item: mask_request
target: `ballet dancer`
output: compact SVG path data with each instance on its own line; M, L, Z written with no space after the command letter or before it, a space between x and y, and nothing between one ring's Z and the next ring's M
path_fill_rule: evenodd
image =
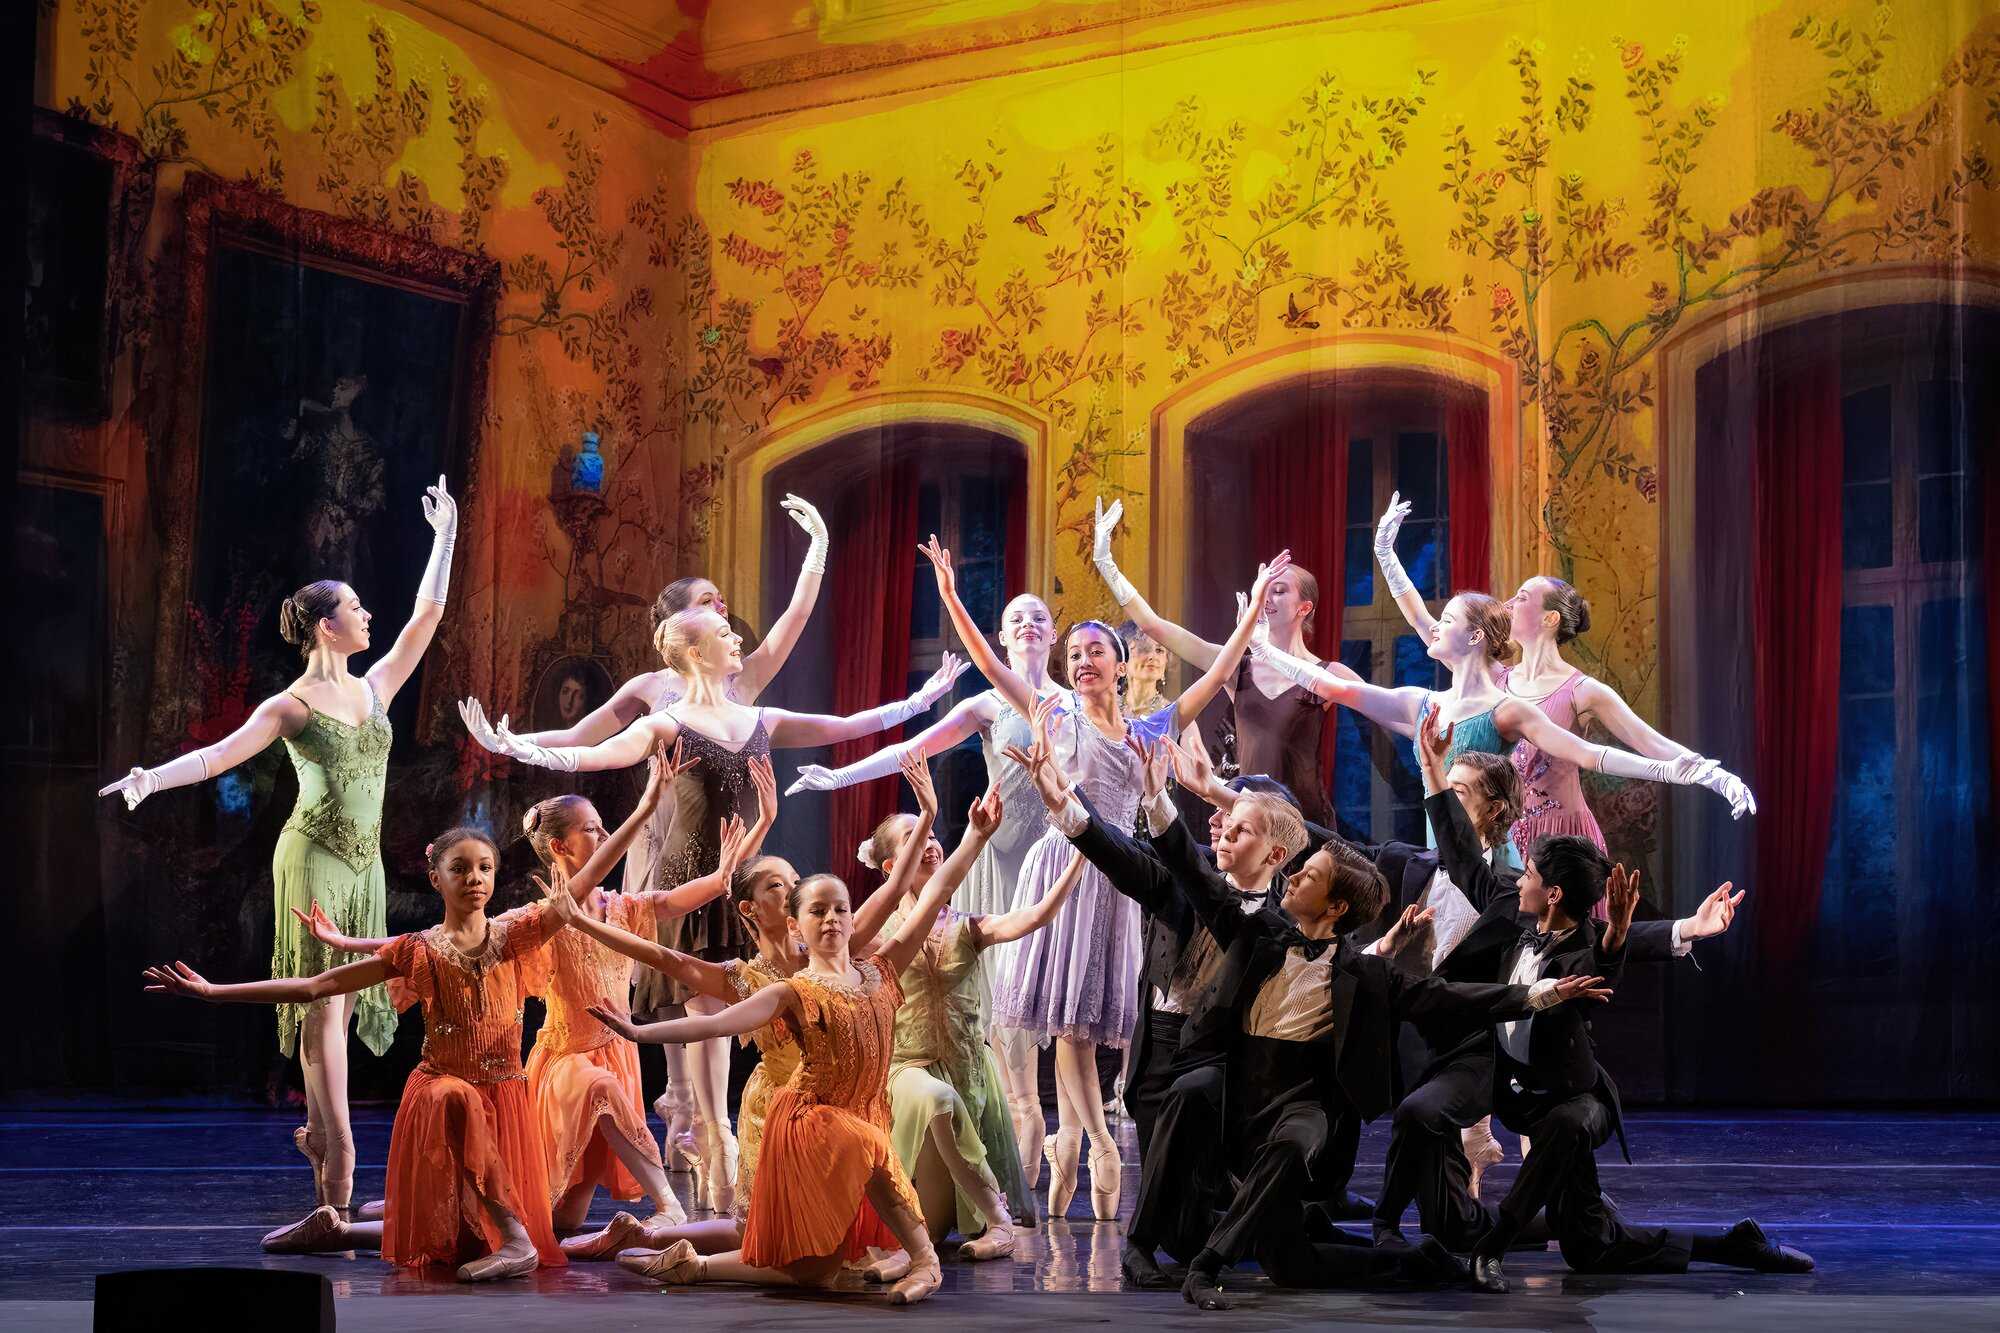
M744 655L742 669L727 682L730 699L752 706L787 661L811 615L825 573L829 540L825 522L811 503L787 493L780 506L810 538L789 605L756 648ZM666 1160L671 1170L694 1168L711 1121L697 1109L716 1106L717 1078L726 1079L727 1043L690 1048L665 1047L668 1083L653 1105L666 1126ZM622 879L626 885L668 889L712 865L712 846L689 848L672 834L677 821L697 820L704 834L721 812L710 813L707 786L693 776L679 783L627 855ZM595 745L607 741L639 719L663 711L682 700L687 683L664 661L659 669L638 674L622 684L609 701L567 729L526 734L524 741L551 748ZM712 937L732 939L734 915L719 905L709 912L661 920L657 937L662 944L725 956L707 947ZM668 583L652 605L655 630L684 609L705 607L728 619L729 607L720 589L708 578L691 574ZM666 1017L679 1012L689 996L661 974L644 971L637 977L632 1000L635 1013ZM707 1198L697 1181L696 1199Z
M1320 761L1322 736L1330 703L1253 656L1230 675L1226 687L1234 713L1235 759L1237 772L1266 774L1284 783L1293 793L1306 820L1331 828L1335 820ZM1144 636L1201 670L1211 667L1222 649L1158 614L1120 570L1111 552L1111 539L1122 516L1122 500L1105 509L1099 499L1094 520L1093 563L1120 607ZM1286 576L1273 581L1262 607L1271 639L1278 649L1342 678L1360 678L1338 661L1320 661L1308 646L1320 593L1317 577L1295 564Z
M309 583L282 602L279 630L304 658L304 671L285 691L261 701L239 729L219 741L154 768L136 768L98 793L122 795L130 809L157 792L220 777L282 738L298 776L298 798L273 850L274 938L271 969L273 978L309 978L331 966L331 955L298 922L294 909L320 908L344 933L372 937L386 934L385 882L380 853L382 807L391 736L387 708L419 664L443 617L457 525L457 509L442 476L423 496L423 514L435 535L409 620L389 650L360 677L349 672L349 659L371 647L372 618L351 586L330 579ZM278 1045L284 1056L299 1055L306 1098L306 1124L293 1131L294 1144L313 1166L316 1205L329 1205L351 1219L354 1149L347 1094L348 1020L371 1054L384 1055L395 1036L396 1016L383 989L375 987L277 1006Z
M806 968L721 1013L636 1027L607 1012L601 1017L635 1041L670 1041L747 1032L780 1021L804 1050L800 1070L773 1098L740 1253L701 1256L682 1241L653 1259L648 1274L664 1282L742 1281L772 1285L827 1286L847 1260L860 1256L872 1231L869 1208L909 1256L909 1271L889 1290L892 1303L908 1304L934 1293L942 1276L916 1197L890 1142L887 1084L896 1011L903 996L897 976L914 961L935 918L1000 820L1002 802L990 791L970 808L967 835L931 880L905 921L871 958L851 959L852 912L845 885L833 875L817 875L794 887L787 905L789 925L804 938L811 958Z
M425 1026L423 1058L406 1082L392 1126L383 1221L351 1221L335 1205L322 1205L301 1221L265 1236L264 1249L285 1254L379 1248L384 1260L398 1266L455 1265L459 1281L473 1282L525 1276L540 1266L566 1262L551 1230L546 1155L521 1064L524 961L573 919L577 907L559 872L544 902L488 918L498 861L497 848L482 830L460 827L441 835L426 849L430 881L444 903L442 924L394 938L376 955L307 977L232 984L212 984L181 962L146 969L147 990L218 1002L310 1004L388 982L398 1008L422 1004Z
M680 744L700 762L680 780L673 843L663 864L671 883L697 877L714 864L720 817L754 799L748 764L776 748L821 746L894 726L926 710L949 690L965 664L950 653L929 680L909 698L845 718L744 706L728 696L729 681L743 669L742 639L717 611L692 606L663 621L654 639L661 656L685 683L686 695L669 709L647 715L610 740L586 747L544 747L510 733L504 715L497 726L489 724L477 699L466 699L459 708L470 733L486 748L537 766L573 772L624 768L639 763L657 743ZM705 1133L699 1155L705 1177L705 1202L712 1211L725 1214L733 1210L739 1147L730 1126L727 1104L728 1048L726 1041L689 1048L689 1068ZM682 931L682 951L717 962L741 956L749 943L742 915L718 904L689 916L695 924ZM693 996L695 1013L714 1013L716 1001Z
M1118 894L1096 867L1088 867L1054 926L1021 942L995 995L995 1026L1014 1028L1056 1043L1058 1130L1042 1141L1050 1172L1047 1215L1065 1217L1076 1188L1081 1141L1089 1138L1092 1213L1099 1221L1116 1218L1122 1161L1106 1122L1096 1068L1097 1046L1126 1047L1137 1016L1140 928L1138 905ZM1064 641L1071 688L1040 702L1027 682L1000 661L979 633L957 594L951 558L934 537L921 550L933 565L941 601L981 671L1034 726L1038 742L1085 789L1101 817L1116 827L1132 827L1142 784L1128 734L1149 742L1178 732L1193 722L1234 670L1256 625L1255 611L1246 611L1223 651L1200 679L1172 704L1146 718L1129 721L1117 711L1118 684L1124 673L1123 644L1111 628L1093 620L1074 625ZM1022 902L1038 900L1059 878L1070 857L1064 836L1051 828L1024 860L1019 890ZM1259 569L1252 604L1261 606L1271 586L1289 570L1288 551Z
M1005 811L1004 822L988 842L956 900L970 915L999 915L1023 905L1017 891L1026 854L1046 832L1046 814L1017 767L1004 757L1005 749L1032 744L1031 725L1000 690L991 688L956 704L943 719L917 735L838 770L805 764L788 792L834 790L894 775L907 754L936 757L977 733L990 786L1000 792ZM1037 1063L1031 1039L1016 1030L990 1027L988 1035L997 1055L1002 1087L1017 1143L1017 1155L1031 1187L1038 1177L1046 1125L1039 1092ZM1027 682L1038 701L1060 691L1048 672L1055 628L1048 606L1034 594L1022 593L1007 603L997 636L1010 669ZM981 983L989 999L992 989L1016 945L985 949L980 956Z

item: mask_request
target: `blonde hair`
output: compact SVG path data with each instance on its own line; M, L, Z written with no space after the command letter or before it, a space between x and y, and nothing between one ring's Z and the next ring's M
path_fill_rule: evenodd
M551 865L553 860L552 842L568 835L581 821L583 808L589 804L583 796L572 793L547 798L535 804L523 816L522 829L540 863L545 866Z
M1301 635L1309 640L1315 630L1320 596L1320 586L1317 577L1304 567L1295 564L1289 572L1301 600L1312 602L1314 609L1306 617L1301 627Z
M691 653L701 637L698 627L705 617L713 616L720 620L720 615L709 608L690 606L671 614L659 624L654 633L654 646L665 664L674 671L685 674Z
M1501 666L1512 666L1521 659L1521 646L1511 638L1511 618L1502 602L1486 594L1475 592L1462 592L1455 595L1465 610L1469 627L1482 633L1486 657Z
M1232 813L1241 812L1247 807L1261 815L1263 835L1283 852L1280 864L1289 862L1308 842L1302 817L1291 805L1275 795L1259 792L1247 792L1238 796L1232 807Z

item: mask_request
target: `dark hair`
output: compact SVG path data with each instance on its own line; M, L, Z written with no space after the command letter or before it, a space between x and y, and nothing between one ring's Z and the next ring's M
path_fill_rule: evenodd
M1253 793L1275 796L1303 813L1301 803L1291 788L1281 781L1265 774L1240 774L1223 783L1228 789L1240 794Z
M731 877L730 894L733 902L744 903L752 899L755 885L767 863L783 860L774 854L762 854L738 866Z
M1546 886L1562 889L1561 910L1571 921L1580 923L1587 918L1603 895L1611 866L1605 855L1589 839L1576 835L1550 835L1539 837L1531 847L1529 855Z
M572 793L547 798L533 805L523 817L522 827L538 860L545 866L552 864L552 842L566 836L580 821L582 808L589 803L585 797Z
M1521 816L1523 801L1521 780L1511 758L1484 751L1468 750L1460 752L1452 766L1463 764L1477 774L1476 788L1488 807L1475 830L1488 846L1499 846L1510 828Z
M1137 625L1136 621L1128 619L1118 626L1116 632L1118 638L1123 645L1128 659L1132 652L1134 641L1140 638L1145 638L1157 646L1161 645Z
M1520 645L1511 638L1511 618L1502 602L1486 594L1477 592L1461 592L1454 595L1465 608L1471 628L1484 634L1486 657L1502 666L1511 666L1520 660Z
M818 873L802 879L787 893L786 908L787 916L796 919L804 895L813 888L823 883L831 883L838 886L849 895L850 904L853 896L842 879L829 873Z
M1060 637L1065 646L1069 638L1081 630L1093 629L1105 636L1113 647L1117 661L1122 664L1129 660L1129 650L1121 634L1104 621L1096 619L1085 619L1073 623ZM1061 670L1063 682L1073 688L1073 684L1069 681L1065 648ZM1126 682L1121 678L1115 682L1116 691L1122 693Z
M435 871L452 848L465 841L476 841L486 846L492 853L497 863L499 855L498 847L493 837L484 830L474 826L462 825L449 828L426 846L425 852L428 869Z
M691 575L671 581L658 595L652 607L653 622L656 629L674 614L687 608L694 603L697 585L710 581L701 576Z
M1374 861L1351 845L1340 841L1329 841L1314 854L1327 854L1333 862L1327 901L1345 901L1347 908L1336 921L1336 934L1347 934L1379 917L1389 900L1388 884Z
M345 585L339 581L322 579L303 586L281 603L279 618L279 633L285 641L299 648L302 658L309 658L318 638L318 622L334 615L339 610Z
M1541 576L1545 586L1542 605L1544 611L1555 610L1559 618L1556 634L1557 645L1565 644L1589 630L1591 625L1590 604L1569 582L1550 576Z

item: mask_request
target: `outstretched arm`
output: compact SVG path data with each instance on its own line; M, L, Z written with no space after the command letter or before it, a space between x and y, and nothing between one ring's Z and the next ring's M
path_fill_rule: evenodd
M393 936L374 938L350 937L340 933L316 899L310 905L309 911L301 912L296 906L289 908L291 913L311 935L329 948L338 952L365 954L374 954L391 942Z
M1672 760L1643 758L1631 752L1587 742L1554 723L1534 704L1510 697L1495 709L1495 721L1503 735L1524 738L1554 758L1565 760L1587 770L1595 770L1625 778L1671 784L1703 786L1729 802L1734 819L1754 811L1754 802L1740 779L1694 751L1683 750Z
M368 670L366 677L385 708L412 674L433 639L445 606L457 525L457 505L446 489L446 479L441 473L435 485L427 488L423 501L424 517L434 531L434 541L428 562L417 591L413 613L388 653Z
M1001 915L974 918L974 946L980 949L1020 939L1047 925L1053 920L1080 878L1086 858L1076 851L1058 881L1036 903Z
M1413 586L1395 550L1395 539L1401 524L1410 512L1411 504L1400 500L1400 493L1396 491L1378 524L1374 546L1375 554L1387 589L1406 620L1427 643L1435 630L1435 620L1430 614L1422 596Z
M308 978L280 978L244 983L210 983L182 962L145 969L146 992L173 994L215 1002L309 1004L329 997L353 993L387 981L391 974L387 962L371 957L336 967Z
M814 505L788 492L780 506L808 534L810 541L790 603L755 650L747 655L731 689L732 697L745 704L752 704L787 661L810 617L824 577L829 539L826 524Z
M796 992L788 985L771 985L713 1015L696 1016L645 1025L634 1025L629 1018L597 1006L588 1007L588 1012L607 1027L634 1042L653 1044L684 1044L707 1039L745 1035L768 1025L782 1014L794 1012L797 1006Z
M895 745L885 746L870 756L839 769L829 769L819 765L801 765L796 782L785 791L788 796L803 791L832 791L897 774L904 755L914 754L928 759L948 750L990 723L990 697L983 694L957 702L945 717L916 736Z
M998 790L990 789L968 809L968 826L959 844L931 878L896 935L878 951L884 964L900 972L910 964L930 931L940 910L945 906L996 829L1004 812Z
M1281 551L1270 563L1260 565L1251 596L1231 636L1200 678L1174 702L1174 723L1170 730L1174 735L1194 722L1235 672L1259 622L1271 582L1290 569L1290 552Z
M519 734L519 739L534 745L551 748L591 746L610 739L651 712L660 672L644 672L626 681L608 701L580 719L569 728Z
M955 574L950 551L941 547L933 533L928 543L919 547L919 551L933 564L940 599L974 666L985 676L1016 711L1027 717L1034 701L1034 692L1029 683L1003 661L974 622L956 592Z
M719 1000L734 1001L735 993L730 986L726 968L682 953L636 935L610 923L598 920L580 912L570 924L573 928L595 939L615 952L669 976L687 988Z
M534 744L508 730L508 719L504 714L497 725L489 723L478 700L469 698L459 704L460 715L472 737L485 748L535 766L571 772L589 772L628 768L644 760L659 743L674 744L679 738L679 723L666 713L652 714L642 718L608 741L583 747L548 747Z
M98 795L122 794L130 810L157 791L194 784L216 777L258 754L281 736L296 734L310 716L307 706L286 692L263 700L236 731L207 747L183 754L155 768L134 767L126 776L100 789Z
M1372 721L1408 738L1413 735L1427 691L1413 686L1387 688L1349 677L1354 674L1344 669L1341 676L1307 662L1263 641L1252 642L1250 649L1253 656L1320 697L1350 707Z
M1117 605L1147 636L1190 664L1204 670L1212 666L1221 649L1157 613L1118 568L1111 551L1111 538L1122 515L1122 500L1115 501L1107 511L1099 497L1094 513L1093 563L1110 590Z
M902 760L901 770L915 797L918 809L912 829L894 858L894 863L884 885L869 897L854 914L849 943L850 956L860 956L875 944L881 928L903 900L921 865L923 849L933 827L938 810L937 800L927 761L919 754L906 754Z
M693 767L699 761L692 758L684 759L678 740L671 750L663 743L657 744L648 759L648 781L636 806L626 820L601 843L591 857L569 881L570 892L580 902L596 888L624 856L640 830L657 809L666 788L682 773Z
M854 739L898 726L928 709L948 693L968 664L953 653L945 652L940 666L920 688L905 699L845 717L817 714L800 714L778 709L765 709L772 748L805 748Z

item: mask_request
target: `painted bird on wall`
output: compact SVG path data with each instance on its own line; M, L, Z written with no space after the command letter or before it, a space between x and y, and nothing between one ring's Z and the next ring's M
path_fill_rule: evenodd
M1049 235L1040 219L1054 209L1055 205L1053 201L1037 209L1017 215L1013 219L1014 223L1023 226L1035 235L1044 236Z

